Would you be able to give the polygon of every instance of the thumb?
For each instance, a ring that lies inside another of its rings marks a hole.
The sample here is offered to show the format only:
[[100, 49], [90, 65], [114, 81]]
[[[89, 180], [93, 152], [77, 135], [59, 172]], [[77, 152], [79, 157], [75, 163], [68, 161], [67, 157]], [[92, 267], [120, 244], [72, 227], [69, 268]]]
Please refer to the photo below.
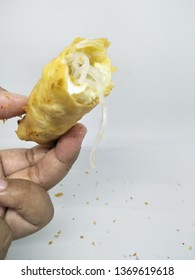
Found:
[[24, 106], [26, 105], [27, 101], [27, 97], [17, 94], [11, 93], [1, 88], [0, 89], [0, 119], [6, 119], [21, 115], [22, 114], [24, 113]]
[[1, 185], [0, 192], [0, 205], [6, 207], [7, 209], [4, 216], [4, 219], [11, 228], [15, 239], [23, 237], [33, 233], [45, 226], [53, 217], [53, 206], [51, 202], [50, 197], [44, 189], [38, 185], [30, 181], [21, 179], [10, 179], [6, 181], [0, 180]]

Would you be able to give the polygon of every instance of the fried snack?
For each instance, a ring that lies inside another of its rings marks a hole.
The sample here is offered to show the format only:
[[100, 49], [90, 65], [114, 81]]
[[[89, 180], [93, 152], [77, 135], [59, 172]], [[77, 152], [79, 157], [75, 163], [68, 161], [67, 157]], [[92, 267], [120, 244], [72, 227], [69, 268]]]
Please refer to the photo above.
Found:
[[21, 140], [32, 141], [42, 144], [47, 144], [57, 139], [77, 123], [85, 114], [89, 112], [99, 103], [103, 103], [104, 97], [108, 95], [113, 87], [111, 79], [112, 73], [114, 69], [111, 64], [111, 60], [107, 56], [106, 51], [110, 44], [107, 39], [103, 38], [91, 40], [83, 38], [76, 38], [69, 47], [65, 48], [59, 55], [48, 63], [43, 70], [41, 79], [36, 84], [29, 97], [25, 110], [26, 114], [22, 119], [18, 121], [18, 128], [16, 132], [18, 136]]

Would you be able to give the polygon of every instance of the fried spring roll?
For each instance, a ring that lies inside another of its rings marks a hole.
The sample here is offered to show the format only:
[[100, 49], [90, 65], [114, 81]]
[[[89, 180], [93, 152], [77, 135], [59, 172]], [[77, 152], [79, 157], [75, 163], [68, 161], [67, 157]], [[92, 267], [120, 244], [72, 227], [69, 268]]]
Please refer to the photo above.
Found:
[[30, 95], [25, 110], [26, 114], [22, 119], [18, 121], [18, 128], [16, 132], [19, 138], [23, 140], [36, 142], [39, 144], [47, 144], [57, 139], [77, 123], [83, 116], [94, 108], [104, 97], [108, 95], [113, 87], [111, 79], [112, 73], [114, 69], [106, 52], [110, 44], [107, 39], [103, 38], [91, 40], [83, 38], [76, 38], [69, 47], [65, 48], [58, 56], [45, 66], [42, 73], [42, 76], [35, 86]]

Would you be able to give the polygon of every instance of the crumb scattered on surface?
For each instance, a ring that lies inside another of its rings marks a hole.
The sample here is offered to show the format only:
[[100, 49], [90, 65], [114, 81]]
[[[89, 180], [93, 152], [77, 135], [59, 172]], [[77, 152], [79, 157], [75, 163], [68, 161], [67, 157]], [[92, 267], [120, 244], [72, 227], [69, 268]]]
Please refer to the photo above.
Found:
[[96, 245], [95, 242], [92, 242], [92, 245], [95, 246]]
[[64, 195], [64, 193], [62, 192], [58, 192], [60, 193], [56, 193], [55, 196], [56, 197], [60, 197]]
[[132, 257], [130, 258], [135, 257], [136, 260], [139, 260], [139, 258], [136, 252], [132, 253], [134, 254], [129, 254], [129, 257]]
[[84, 236], [82, 235], [80, 235], [80, 239], [84, 239]]
[[56, 238], [60, 236], [61, 232], [61, 230], [60, 230], [57, 232], [58, 233], [53, 236], [56, 237]]
[[148, 204], [149, 206], [149, 202], [146, 201], [146, 202], [143, 203], [147, 206]]
[[85, 172], [87, 174], [87, 176], [90, 172], [88, 168]]
[[99, 197], [96, 197], [96, 201], [99, 201]]
[[192, 250], [192, 246], [190, 245], [188, 248], [188, 250]]
[[93, 225], [96, 225], [96, 221], [93, 221]]
[[54, 242], [50, 240], [48, 243], [48, 245], [50, 245]]
[[116, 220], [114, 218], [113, 223], [116, 223]]

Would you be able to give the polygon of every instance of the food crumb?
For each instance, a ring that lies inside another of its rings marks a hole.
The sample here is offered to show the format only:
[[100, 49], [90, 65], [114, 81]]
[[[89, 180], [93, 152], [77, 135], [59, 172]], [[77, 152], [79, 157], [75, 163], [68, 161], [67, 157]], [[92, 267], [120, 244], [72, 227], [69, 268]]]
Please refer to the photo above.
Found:
[[93, 221], [93, 225], [96, 225], [96, 221]]
[[133, 256], [137, 256], [137, 253], [136, 252], [131, 255]]
[[82, 235], [81, 234], [80, 239], [84, 239], [84, 236]]
[[192, 246], [190, 245], [188, 248], [188, 250], [192, 250]]
[[96, 197], [96, 201], [99, 201], [99, 197]]
[[116, 220], [114, 218], [113, 223], [116, 223]]
[[60, 233], [61, 235], [61, 230], [60, 230], [57, 232], [58, 233], [53, 236], [57, 238], [58, 236], [59, 238]]
[[54, 242], [50, 240], [48, 243], [48, 245], [50, 245]]
[[95, 242], [92, 242], [92, 245], [95, 246], [96, 245]]
[[146, 201], [146, 202], [143, 203], [147, 206], [148, 204], [149, 206], [149, 202]]
[[89, 175], [88, 174], [90, 173], [88, 168], [85, 172], [85, 174]]
[[64, 195], [64, 193], [62, 192], [58, 192], [60, 193], [56, 193], [55, 196], [56, 197], [60, 197]]

